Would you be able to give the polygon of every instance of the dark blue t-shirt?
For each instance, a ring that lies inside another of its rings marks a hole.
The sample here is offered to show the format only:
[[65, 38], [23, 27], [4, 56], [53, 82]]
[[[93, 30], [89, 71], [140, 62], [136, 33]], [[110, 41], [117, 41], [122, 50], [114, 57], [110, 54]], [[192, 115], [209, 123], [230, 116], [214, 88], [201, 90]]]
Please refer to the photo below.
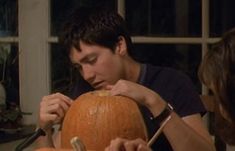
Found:
[[[159, 94], [164, 100], [170, 103], [173, 107], [175, 112], [181, 117], [198, 113], [204, 113], [205, 109], [201, 101], [199, 96], [194, 87], [190, 79], [184, 74], [180, 72], [173, 69], [155, 66], [147, 64], [142, 64], [138, 83], [143, 85], [153, 90]], [[148, 133], [149, 138], [151, 138], [157, 130], [159, 128], [150, 118], [152, 115], [150, 111], [144, 106], [140, 106], [140, 109], [144, 118], [147, 127]], [[152, 150], [163, 151], [172, 151], [171, 146], [163, 134], [161, 134], [156, 141], [152, 146]], [[75, 98], [81, 94], [88, 91], [93, 90], [85, 81], [81, 80], [76, 84], [70, 97]]]
[[[198, 94], [195, 90], [195, 88], [190, 79], [184, 74], [180, 72], [170, 68], [166, 68], [149, 65], [142, 65], [141, 72], [139, 79], [139, 83], [153, 90], [159, 94], [164, 100], [170, 103], [173, 107], [175, 112], [181, 117], [187, 116], [192, 114], [199, 113], [203, 114], [206, 111], [202, 103]], [[149, 110], [145, 107], [141, 106], [140, 108], [142, 113], [148, 130], [149, 138], [151, 138], [159, 127], [153, 121], [149, 120], [152, 115]], [[152, 146], [152, 150], [163, 151], [172, 151], [172, 149], [164, 134], [161, 134], [156, 141]]]

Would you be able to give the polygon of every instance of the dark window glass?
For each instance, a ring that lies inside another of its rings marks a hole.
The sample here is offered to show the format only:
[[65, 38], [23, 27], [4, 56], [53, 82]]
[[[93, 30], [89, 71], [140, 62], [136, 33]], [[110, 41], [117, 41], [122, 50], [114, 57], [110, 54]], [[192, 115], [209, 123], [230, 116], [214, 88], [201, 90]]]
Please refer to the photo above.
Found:
[[116, 10], [116, 0], [77, 0], [51, 0], [51, 35], [53, 36], [57, 36], [60, 30], [61, 26], [69, 14], [75, 10], [77, 8], [83, 6], [91, 7], [95, 6], [94, 7], [98, 6], [107, 7], [111, 9]]
[[18, 0], [0, 0], [0, 37], [13, 36], [17, 36], [18, 34]]
[[63, 50], [61, 49], [60, 45], [56, 44], [51, 44], [51, 64], [51, 91], [54, 92], [65, 92], [67, 91], [70, 80], [70, 74], [69, 61], [67, 57], [63, 54]]
[[4, 43], [0, 43], [0, 83], [1, 87], [0, 94], [0, 104], [7, 104], [7, 106], [12, 106], [10, 105], [16, 106], [14, 105], [19, 105], [19, 75], [18, 52], [18, 45], [16, 44]]
[[134, 56], [138, 61], [142, 62], [146, 62], [151, 64], [156, 65], [175, 68], [175, 69], [180, 70], [187, 74], [191, 79], [195, 85], [199, 93], [200, 91], [201, 93], [201, 86], [200, 81], [199, 81], [197, 76], [197, 72], [201, 59], [201, 46], [199, 45], [173, 45], [153, 44], [135, 44], [134, 55]]
[[223, 33], [231, 28], [235, 27], [235, 11], [234, 7], [235, 5], [235, 1], [233, 0], [210, 0], [210, 36], [216, 37], [220, 37]]
[[132, 35], [160, 36], [201, 36], [201, 0], [189, 0], [191, 1], [185, 0], [176, 1], [168, 0], [136, 0], [133, 4], [133, 1], [126, 0], [126, 19], [128, 23], [128, 26], [130, 30]]

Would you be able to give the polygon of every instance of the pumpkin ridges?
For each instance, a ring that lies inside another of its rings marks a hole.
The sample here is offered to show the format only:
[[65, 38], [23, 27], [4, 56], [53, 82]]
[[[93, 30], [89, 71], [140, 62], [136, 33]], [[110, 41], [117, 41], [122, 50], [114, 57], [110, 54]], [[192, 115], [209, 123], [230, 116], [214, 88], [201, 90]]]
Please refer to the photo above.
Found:
[[[124, 129], [125, 134], [121, 137], [130, 136], [134, 136], [134, 135], [133, 131], [128, 131], [128, 129], [132, 129], [134, 130], [136, 126], [137, 127], [141, 127], [140, 123], [139, 125], [139, 121], [140, 116], [139, 118], [140, 113], [138, 114], [135, 113], [138, 108], [138, 107], [135, 102], [131, 101], [133, 100], [128, 100], [129, 101], [125, 104], [122, 103], [122, 100], [116, 100], [114, 101], [118, 102], [120, 107], [123, 108], [128, 108], [129, 106], [133, 106], [136, 108], [132, 110], [126, 110], [121, 113], [125, 115], [125, 117], [130, 117], [125, 119], [119, 118], [115, 119], [119, 121], [116, 122], [118, 123], [120, 127], [126, 127], [126, 132]], [[130, 119], [131, 119], [137, 124], [131, 125], [130, 125], [128, 121]], [[139, 131], [137, 132], [134, 133], [137, 134], [137, 135], [141, 132]], [[135, 139], [133, 138], [128, 138], [131, 139]], [[123, 115], [119, 115], [117, 116], [121, 116]], [[125, 100], [127, 101], [127, 99]], [[138, 122], [136, 122], [137, 120]], [[140, 128], [136, 128], [138, 129]]]
[[[112, 96], [112, 100], [110, 100], [110, 96], [105, 96], [99, 97], [94, 93], [86, 93], [78, 98], [73, 104], [68, 111], [64, 120], [62, 131], [62, 147], [71, 148], [69, 140], [72, 136], [78, 136], [86, 146], [87, 149], [91, 150], [95, 150], [99, 151], [104, 149], [104, 147], [108, 146], [111, 140], [118, 136], [126, 138], [133, 139], [140, 137], [143, 139], [147, 140], [147, 133], [143, 119], [138, 107], [136, 103], [132, 100], [126, 97], [120, 96]], [[69, 118], [66, 117], [70, 114]]]

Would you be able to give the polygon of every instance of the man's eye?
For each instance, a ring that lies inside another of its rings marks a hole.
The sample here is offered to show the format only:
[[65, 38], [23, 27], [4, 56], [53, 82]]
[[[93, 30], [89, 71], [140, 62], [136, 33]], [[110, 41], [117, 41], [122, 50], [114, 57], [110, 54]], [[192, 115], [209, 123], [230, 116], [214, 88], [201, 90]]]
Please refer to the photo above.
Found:
[[97, 61], [97, 57], [92, 57], [94, 58], [90, 58], [88, 61], [89, 64], [93, 64]]

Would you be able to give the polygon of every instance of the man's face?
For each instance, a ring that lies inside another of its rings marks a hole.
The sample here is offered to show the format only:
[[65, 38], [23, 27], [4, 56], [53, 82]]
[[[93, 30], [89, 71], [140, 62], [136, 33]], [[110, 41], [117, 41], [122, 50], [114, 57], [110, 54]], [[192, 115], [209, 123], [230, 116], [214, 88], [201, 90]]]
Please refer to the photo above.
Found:
[[105, 87], [109, 84], [114, 84], [120, 79], [124, 78], [124, 72], [122, 60], [122, 56], [119, 53], [119, 47], [116, 47], [116, 48], [115, 52], [113, 52], [108, 48], [96, 45], [90, 45], [80, 41], [80, 45], [81, 51], [78, 51], [74, 46], [71, 50], [70, 55], [70, 59], [73, 64], [74, 65], [78, 68], [80, 72], [83, 77], [90, 85], [96, 89], [105, 89]]

